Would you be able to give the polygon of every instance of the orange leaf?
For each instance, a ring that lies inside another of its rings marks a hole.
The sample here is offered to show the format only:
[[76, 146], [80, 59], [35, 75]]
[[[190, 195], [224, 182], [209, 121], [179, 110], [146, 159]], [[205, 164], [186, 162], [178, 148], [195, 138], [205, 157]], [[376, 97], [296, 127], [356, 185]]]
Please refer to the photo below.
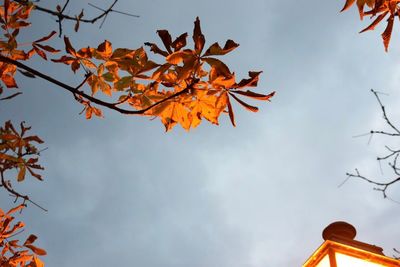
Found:
[[220, 74], [226, 77], [230, 77], [231, 75], [231, 73], [227, 65], [220, 60], [219, 60], [215, 58], [203, 58], [200, 60], [207, 62], [216, 72], [217, 76], [221, 75]]
[[270, 98], [274, 96], [275, 92], [273, 92], [267, 95], [261, 94], [256, 93], [248, 90], [246, 91], [236, 91], [232, 90], [229, 92], [233, 93], [238, 94], [249, 97], [254, 99], [261, 100], [269, 101]]
[[112, 46], [110, 42], [106, 40], [104, 42], [99, 45], [97, 49], [97, 53], [103, 57], [103, 58], [107, 58], [111, 57], [112, 53]]
[[188, 58], [193, 57], [192, 51], [190, 50], [183, 50], [185, 51], [180, 51], [174, 52], [169, 55], [166, 57], [166, 61], [171, 64], [177, 65], [182, 62]]
[[20, 168], [19, 173], [18, 171], [17, 181], [20, 182], [24, 180], [25, 178], [26, 171], [26, 167], [25, 165], [21, 165]]
[[42, 267], [46, 266], [44, 264], [38, 257], [34, 256], [33, 259], [33, 261], [35, 265], [34, 267]]
[[[27, 206], [24, 204], [22, 204], [20, 205], [9, 210], [9, 211], [5, 214], [10, 215], [16, 212], [21, 210]], [[22, 226], [23, 228], [23, 223]]]
[[9, 75], [10, 74], [6, 74], [2, 76], [1, 79], [3, 81], [7, 88], [18, 88], [18, 87], [13, 76]]

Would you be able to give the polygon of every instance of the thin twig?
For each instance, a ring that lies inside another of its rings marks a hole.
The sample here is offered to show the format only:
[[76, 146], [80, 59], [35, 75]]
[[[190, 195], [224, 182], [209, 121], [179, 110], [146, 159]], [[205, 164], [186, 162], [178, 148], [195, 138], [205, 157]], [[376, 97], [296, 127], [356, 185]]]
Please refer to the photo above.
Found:
[[46, 212], [49, 211], [30, 199], [29, 196], [20, 194], [12, 188], [10, 186], [5, 179], [3, 171], [0, 172], [1, 180], [1, 184], [10, 194], [16, 198], [15, 201], [19, 200], [17, 199], [19, 198], [23, 199], [23, 205], [25, 202], [29, 202]]

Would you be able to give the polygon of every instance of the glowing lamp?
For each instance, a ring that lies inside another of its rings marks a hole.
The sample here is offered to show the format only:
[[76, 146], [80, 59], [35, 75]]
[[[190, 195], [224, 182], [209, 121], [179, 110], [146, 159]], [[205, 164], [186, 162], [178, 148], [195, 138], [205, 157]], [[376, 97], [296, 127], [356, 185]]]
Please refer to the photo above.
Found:
[[377, 246], [354, 240], [356, 233], [356, 229], [351, 225], [345, 222], [334, 222], [325, 228], [323, 232], [324, 243], [319, 247], [303, 265], [303, 267], [400, 267], [400, 261], [386, 256], [383, 253], [383, 249]]

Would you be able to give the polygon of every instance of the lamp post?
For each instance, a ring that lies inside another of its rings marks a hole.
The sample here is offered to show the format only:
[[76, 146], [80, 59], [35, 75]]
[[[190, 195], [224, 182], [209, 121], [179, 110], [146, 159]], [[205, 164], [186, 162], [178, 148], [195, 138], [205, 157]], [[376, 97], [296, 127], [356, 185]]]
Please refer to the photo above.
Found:
[[383, 253], [383, 249], [377, 246], [354, 240], [356, 234], [356, 230], [352, 225], [345, 222], [335, 222], [324, 228], [323, 235], [324, 242], [310, 257], [303, 265], [303, 267], [400, 267], [400, 261], [386, 256]]

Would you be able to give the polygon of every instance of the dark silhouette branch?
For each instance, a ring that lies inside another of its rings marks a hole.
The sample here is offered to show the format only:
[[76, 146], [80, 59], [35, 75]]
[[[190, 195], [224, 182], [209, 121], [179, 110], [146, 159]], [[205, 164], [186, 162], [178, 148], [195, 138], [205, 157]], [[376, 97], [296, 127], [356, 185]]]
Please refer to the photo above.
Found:
[[[35, 4], [35, 10], [37, 10], [51, 15], [57, 17], [57, 22], [59, 26], [59, 37], [63, 36], [62, 35], [62, 21], [65, 20], [75, 21], [76, 22], [88, 23], [95, 24], [98, 20], [103, 19], [100, 26], [100, 29], [109, 13], [112, 12], [121, 14], [133, 17], [140, 17], [137, 15], [131, 14], [113, 9], [113, 8], [119, 0], [114, 0], [114, 2], [106, 9], [101, 8], [96, 6], [89, 3], [89, 5], [103, 12], [99, 15], [90, 19], [81, 18], [77, 15], [73, 16], [68, 15], [63, 13], [69, 3], [69, 0], [67, 0], [63, 7], [59, 10], [53, 10], [46, 8], [40, 6]], [[13, 0], [20, 4], [27, 5], [29, 1], [25, 0]]]
[[139, 110], [130, 110], [118, 107], [118, 105], [126, 101], [114, 103], [106, 102], [85, 93], [79, 90], [90, 76], [90, 74], [86, 74], [85, 80], [76, 87], [73, 87], [62, 82], [45, 74], [38, 71], [20, 62], [9, 58], [2, 55], [0, 55], [0, 62], [3, 62], [14, 65], [37, 76], [66, 90], [72, 93], [74, 97], [79, 96], [100, 106], [108, 108], [116, 111], [122, 114], [131, 115], [138, 115], [142, 114], [163, 103], [183, 94], [188, 93], [192, 86], [188, 86], [188, 87], [165, 98], [143, 109]]
[[7, 100], [11, 99], [21, 94], [22, 94], [22, 92], [18, 92], [16, 93], [15, 93], [11, 95], [6, 97], [0, 98], [0, 101]]
[[[387, 178], [388, 182], [379, 182], [378, 179], [370, 178], [366, 176], [361, 174], [357, 168], [354, 173], [346, 173], [347, 177], [344, 181], [340, 186], [347, 182], [351, 178], [358, 178], [369, 183], [375, 185], [374, 190], [382, 192], [384, 198], [389, 198], [387, 192], [388, 188], [394, 184], [400, 182], [400, 166], [398, 166], [398, 159], [400, 155], [400, 149], [395, 149], [385, 146], [388, 152], [385, 155], [377, 157], [376, 159], [381, 165], [381, 162], [389, 161], [387, 164], [394, 173], [395, 177], [388, 179]], [[370, 139], [374, 134], [390, 136], [391, 137], [400, 137], [400, 130], [392, 123], [391, 119], [387, 115], [385, 107], [382, 102], [379, 96], [377, 91], [371, 89], [371, 91], [374, 95], [379, 105], [385, 122], [393, 131], [393, 132], [384, 131], [380, 130], [371, 130], [369, 134], [365, 134], [357, 136], [358, 137], [368, 135], [370, 135]]]
[[30, 199], [29, 196], [20, 194], [12, 188], [10, 183], [9, 182], [5, 180], [4, 173], [4, 171], [0, 171], [1, 181], [1, 186], [5, 188], [14, 198], [15, 196], [15, 201], [19, 200], [17, 199], [19, 198], [23, 199], [23, 204], [26, 204], [24, 203], [29, 202], [46, 212], [49, 211]]

